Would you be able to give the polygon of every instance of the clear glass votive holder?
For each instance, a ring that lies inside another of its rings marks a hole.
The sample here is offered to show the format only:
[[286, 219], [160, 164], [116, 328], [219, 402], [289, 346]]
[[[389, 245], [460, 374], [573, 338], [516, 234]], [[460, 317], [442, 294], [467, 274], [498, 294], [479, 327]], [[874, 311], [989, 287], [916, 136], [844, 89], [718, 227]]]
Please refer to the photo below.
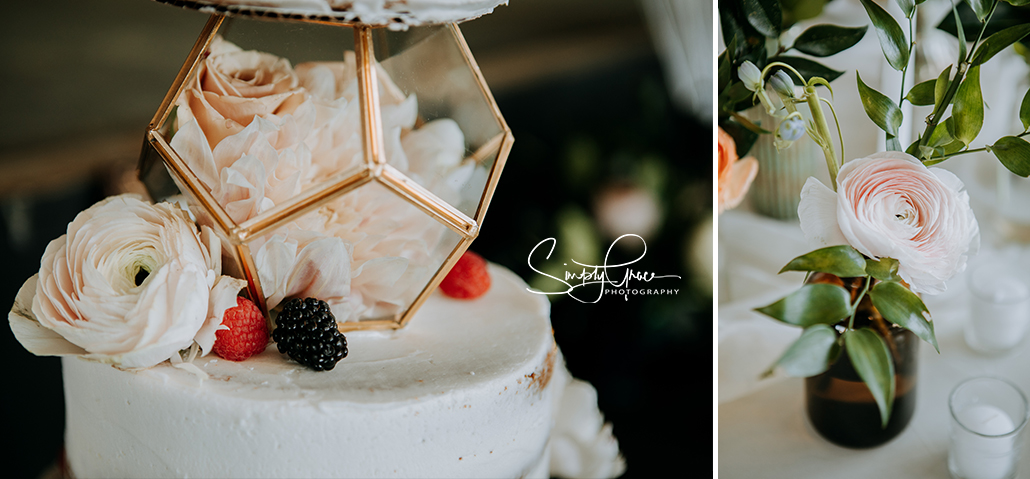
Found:
[[971, 266], [968, 278], [968, 286], [971, 293], [969, 319], [966, 325], [965, 334], [966, 341], [972, 349], [985, 354], [1002, 354], [1012, 349], [1022, 341], [1030, 324], [1030, 272], [1022, 258], [1010, 255], [996, 255], [991, 257], [981, 258], [979, 262]]
[[1022, 432], [1030, 414], [1026, 397], [1019, 388], [1007, 380], [989, 377], [979, 377], [966, 380], [957, 385], [950, 395], [949, 402], [951, 421], [948, 467], [951, 476], [957, 479], [1009, 479], [1017, 477]]

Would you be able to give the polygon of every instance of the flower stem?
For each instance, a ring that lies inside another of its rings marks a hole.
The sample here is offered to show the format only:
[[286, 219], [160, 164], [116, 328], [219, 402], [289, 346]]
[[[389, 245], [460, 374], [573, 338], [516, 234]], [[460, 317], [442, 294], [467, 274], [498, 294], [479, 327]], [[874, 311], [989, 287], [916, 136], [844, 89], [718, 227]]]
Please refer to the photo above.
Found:
[[[897, 103], [899, 109], [905, 99], [905, 85], [909, 63], [907, 63], [901, 72], [901, 83], [899, 100]], [[910, 53], [915, 51], [916, 41], [913, 30], [913, 25], [915, 17], [914, 12], [913, 15], [908, 18], [909, 27]]]
[[757, 134], [769, 134], [773, 132], [771, 132], [755, 124], [745, 117], [736, 112], [729, 112], [730, 116], [747, 129]]
[[[924, 161], [924, 165], [931, 166], [942, 162], [952, 157], [969, 153], [990, 151], [988, 147], [980, 147], [982, 148], [968, 149], [944, 155]], [[1030, 135], [1030, 131], [1026, 131], [1014, 136], [1020, 138]]]
[[867, 293], [872, 280], [870, 276], [865, 276], [864, 286], [860, 294], [856, 300], [853, 304], [848, 326], [848, 329], [854, 329], [853, 325], [857, 310], [862, 300]]
[[969, 65], [965, 60], [959, 66], [954, 78], [942, 98], [940, 103], [936, 105], [930, 117], [928, 118], [926, 127], [919, 140], [919, 147], [925, 146], [933, 132], [944, 115], [944, 113], [950, 104], [952, 99], [956, 93], [963, 77]]
[[827, 120], [823, 112], [821, 102], [814, 86], [805, 86], [805, 92], [806, 98], [812, 118], [815, 130], [819, 138], [815, 138], [817, 142], [822, 148], [829, 173], [831, 187], [835, 192], [837, 188], [836, 179], [840, 165], [834, 151]]

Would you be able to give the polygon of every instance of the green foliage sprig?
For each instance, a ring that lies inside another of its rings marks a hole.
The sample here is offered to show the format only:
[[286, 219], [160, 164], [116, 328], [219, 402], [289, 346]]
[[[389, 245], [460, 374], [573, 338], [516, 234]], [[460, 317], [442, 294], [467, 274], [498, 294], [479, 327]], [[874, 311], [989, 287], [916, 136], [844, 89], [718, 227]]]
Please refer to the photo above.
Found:
[[809, 283], [784, 298], [755, 310], [782, 322], [803, 328], [802, 334], [766, 373], [771, 374], [774, 367], [780, 367], [790, 375], [805, 377], [823, 373], [834, 363], [843, 347], [859, 375], [868, 386], [880, 410], [883, 427], [887, 424], [894, 399], [894, 367], [886, 339], [872, 327], [856, 327], [855, 320], [860, 305], [867, 296], [885, 320], [911, 331], [939, 351], [932, 321], [929, 312], [919, 296], [908, 289], [897, 274], [898, 262], [891, 258], [869, 259], [847, 244], [819, 249], [793, 259], [779, 272], [800, 271], [808, 273], [827, 273], [853, 281], [857, 278], [861, 286], [855, 296], [851, 290], [834, 283]]
[[[885, 133], [888, 149], [902, 150], [897, 141], [897, 128], [904, 120], [899, 106], [905, 101], [918, 106], [933, 106], [932, 113], [926, 118], [923, 133], [904, 150], [918, 158], [927, 166], [934, 165], [958, 155], [986, 151], [992, 152], [1007, 169], [1022, 177], [1030, 176], [1030, 144], [1022, 138], [1030, 133], [1030, 98], [1024, 97], [1024, 102], [1029, 107], [1020, 109], [1019, 117], [1025, 132], [1012, 136], [1005, 136], [981, 148], [969, 148], [981, 132], [984, 118], [984, 105], [980, 77], [980, 67], [1006, 48], [1026, 38], [1030, 32], [1030, 16], [1023, 16], [1021, 22], [1013, 23], [1011, 15], [1003, 17], [1004, 28], [991, 28], [1000, 6], [1010, 14], [1013, 8], [1028, 4], [1029, 0], [968, 0], [965, 7], [973, 15], [960, 15], [958, 4], [953, 3], [951, 21], [942, 23], [940, 27], [955, 35], [959, 41], [959, 51], [955, 63], [945, 68], [936, 80], [928, 80], [913, 86], [906, 94], [903, 82], [902, 95], [897, 102], [858, 81], [859, 92], [867, 115]], [[887, 62], [905, 78], [909, 62], [908, 55], [917, 42], [912, 30], [913, 19], [921, 1], [896, 0], [908, 19], [910, 41], [900, 35], [901, 27], [889, 14], [870, 0], [862, 0], [876, 31]]]

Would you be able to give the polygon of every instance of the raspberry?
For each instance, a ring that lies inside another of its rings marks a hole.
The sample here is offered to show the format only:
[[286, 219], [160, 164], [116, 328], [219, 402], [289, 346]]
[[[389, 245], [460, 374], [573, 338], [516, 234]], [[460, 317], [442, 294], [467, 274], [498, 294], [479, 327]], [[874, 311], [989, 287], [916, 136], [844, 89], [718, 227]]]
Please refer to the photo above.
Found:
[[330, 370], [348, 354], [346, 338], [339, 330], [335, 319], [326, 302], [312, 298], [290, 300], [276, 318], [276, 328], [272, 333], [272, 338], [277, 344], [279, 352], [286, 354], [295, 361], [317, 371]]
[[233, 361], [242, 361], [263, 351], [267, 346], [269, 337], [268, 328], [265, 318], [257, 306], [247, 298], [237, 297], [237, 306], [225, 310], [221, 324], [230, 328], [216, 331], [216, 340], [212, 350], [222, 358]]
[[466, 251], [443, 280], [440, 284], [440, 290], [449, 297], [463, 299], [474, 299], [484, 294], [490, 287], [491, 281], [486, 262], [481, 256], [471, 251]]

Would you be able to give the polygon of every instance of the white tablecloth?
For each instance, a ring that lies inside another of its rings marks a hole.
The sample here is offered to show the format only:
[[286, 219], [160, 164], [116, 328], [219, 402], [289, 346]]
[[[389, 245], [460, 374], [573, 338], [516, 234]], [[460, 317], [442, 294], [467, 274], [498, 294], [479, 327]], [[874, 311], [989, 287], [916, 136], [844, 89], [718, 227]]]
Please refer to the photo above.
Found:
[[[946, 294], [923, 297], [933, 316], [941, 354], [924, 342], [920, 347], [916, 413], [906, 430], [891, 442], [876, 449], [854, 450], [838, 447], [819, 437], [808, 423], [804, 408], [803, 380], [781, 376], [759, 381], [758, 377], [801, 332], [751, 310], [770, 303], [801, 286], [801, 273], [775, 274], [789, 259], [809, 251], [796, 222], [780, 222], [735, 209], [721, 215], [719, 225], [720, 253], [718, 458], [720, 478], [863, 478], [881, 477], [918, 479], [948, 477], [946, 462], [949, 426], [948, 396], [953, 387], [965, 378], [984, 375], [1003, 376], [1030, 393], [1030, 340], [1025, 339], [1018, 348], [1004, 357], [987, 357], [970, 350], [961, 334], [968, 317], [969, 294], [964, 272], [951, 280]], [[1024, 477], [1030, 470], [1030, 441], [1024, 441]], [[989, 245], [970, 264], [992, 252]], [[992, 242], [988, 230], [984, 242]]]

